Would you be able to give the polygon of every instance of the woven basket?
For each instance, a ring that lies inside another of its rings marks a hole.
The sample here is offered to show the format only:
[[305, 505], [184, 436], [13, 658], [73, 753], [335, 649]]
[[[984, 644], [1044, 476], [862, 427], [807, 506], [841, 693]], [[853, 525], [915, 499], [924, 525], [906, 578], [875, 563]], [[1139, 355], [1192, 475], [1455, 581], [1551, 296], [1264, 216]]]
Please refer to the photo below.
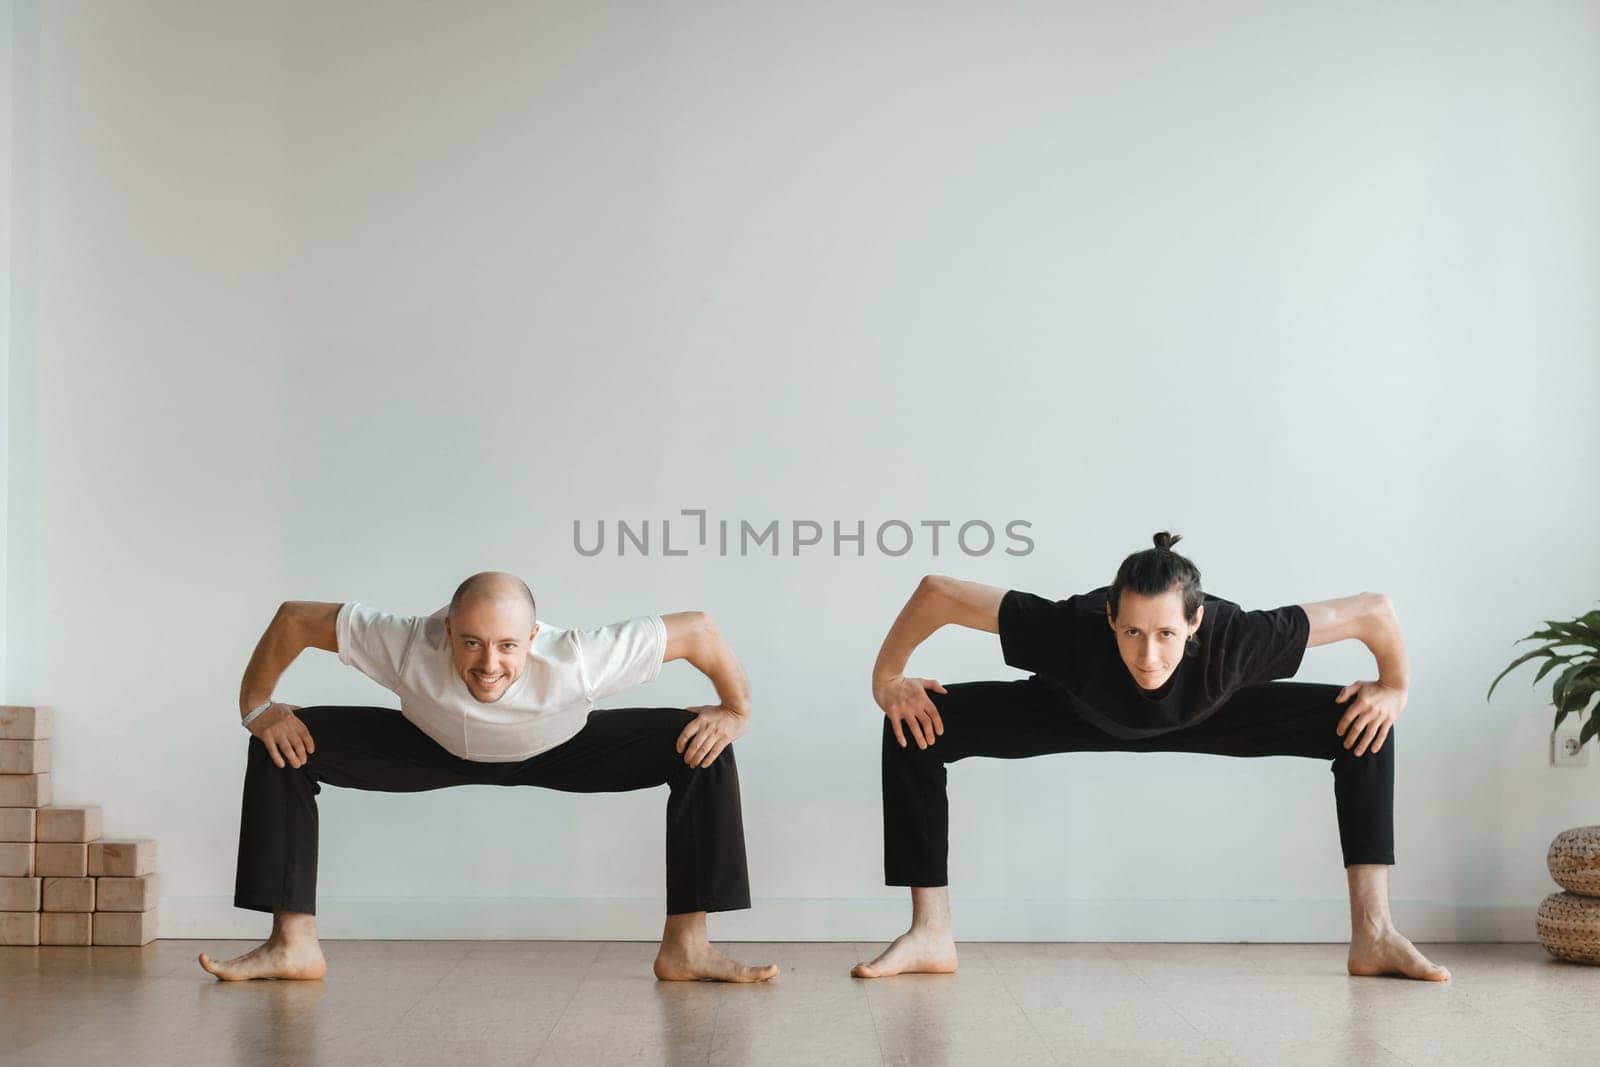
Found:
[[1568, 961], [1600, 965], [1600, 899], [1564, 892], [1547, 896], [1538, 909], [1536, 923], [1539, 940], [1552, 955]]
[[1600, 897], [1600, 826], [1587, 826], [1567, 830], [1557, 835], [1552, 842], [1546, 859], [1549, 872], [1557, 883], [1570, 892], [1582, 895]]

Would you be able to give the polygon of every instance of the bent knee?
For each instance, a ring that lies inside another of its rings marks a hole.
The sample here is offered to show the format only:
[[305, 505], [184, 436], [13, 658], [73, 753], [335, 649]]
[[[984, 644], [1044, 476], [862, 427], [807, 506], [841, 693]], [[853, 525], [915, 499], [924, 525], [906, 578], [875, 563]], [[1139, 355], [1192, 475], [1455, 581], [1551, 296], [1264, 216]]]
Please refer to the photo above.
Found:
[[905, 736], [905, 744], [896, 736], [893, 721], [885, 714], [882, 735], [882, 751], [886, 757], [892, 754], [901, 758], [916, 758], [932, 755], [932, 748], [926, 749], [920, 748], [916, 742], [909, 725], [903, 723], [901, 728]]
[[249, 738], [247, 749], [247, 770], [251, 768], [258, 768], [262, 771], [276, 771], [281, 770], [286, 772], [296, 770], [285, 763], [281, 768], [274, 759], [266, 745], [258, 738], [253, 736]]
[[669, 784], [676, 783], [703, 782], [708, 785], [730, 781], [737, 783], [737, 765], [732, 743], [726, 746], [708, 763], [703, 759], [692, 767], [687, 763], [682, 753], [673, 753], [673, 770], [668, 776]]
[[1392, 759], [1396, 742], [1396, 731], [1392, 726], [1388, 733], [1382, 738], [1381, 747], [1374, 748], [1370, 746], [1362, 758], [1375, 757], [1382, 759]]
[[1336, 760], [1342, 758], [1365, 762], [1393, 761], [1394, 755], [1394, 748], [1396, 741], [1395, 730], [1391, 729], [1387, 736], [1382, 739], [1381, 747], [1369, 743], [1365, 751], [1358, 755], [1354, 747], [1344, 748], [1344, 738], [1335, 738], [1339, 748], [1335, 756]]

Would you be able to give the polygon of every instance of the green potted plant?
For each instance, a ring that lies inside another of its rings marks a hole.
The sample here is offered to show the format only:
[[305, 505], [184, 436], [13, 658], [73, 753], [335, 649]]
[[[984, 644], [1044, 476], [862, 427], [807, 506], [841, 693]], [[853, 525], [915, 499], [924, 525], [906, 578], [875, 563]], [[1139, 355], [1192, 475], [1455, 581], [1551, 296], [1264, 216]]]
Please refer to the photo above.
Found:
[[[1564, 668], [1553, 683], [1552, 700], [1556, 710], [1554, 726], [1558, 728], [1567, 715], [1575, 713], [1582, 719], [1590, 702], [1600, 690], [1600, 610], [1594, 610], [1576, 619], [1564, 622], [1546, 621], [1545, 628], [1517, 641], [1540, 640], [1546, 642], [1543, 646], [1523, 654], [1506, 667], [1492, 682], [1486, 698], [1491, 698], [1499, 681], [1521, 664], [1540, 658], [1545, 659], [1533, 681], [1535, 685], [1559, 666]], [[1600, 730], [1600, 705], [1588, 711], [1588, 720], [1581, 725], [1580, 743], [1585, 743]]]
[[[1547, 856], [1547, 867], [1564, 892], [1549, 895], [1540, 905], [1535, 922], [1540, 941], [1553, 956], [1576, 962], [1600, 964], [1600, 825], [1565, 830], [1554, 838]], [[1516, 658], [1490, 683], [1489, 698], [1500, 680], [1521, 664], [1537, 659], [1544, 660], [1533, 680], [1533, 685], [1559, 669], [1551, 691], [1557, 729], [1568, 715], [1577, 714], [1580, 725], [1579, 744], [1586, 744], [1600, 729], [1600, 706], [1590, 707], [1600, 689], [1600, 609], [1566, 622], [1545, 621], [1545, 627], [1518, 641], [1538, 640], [1545, 644]]]

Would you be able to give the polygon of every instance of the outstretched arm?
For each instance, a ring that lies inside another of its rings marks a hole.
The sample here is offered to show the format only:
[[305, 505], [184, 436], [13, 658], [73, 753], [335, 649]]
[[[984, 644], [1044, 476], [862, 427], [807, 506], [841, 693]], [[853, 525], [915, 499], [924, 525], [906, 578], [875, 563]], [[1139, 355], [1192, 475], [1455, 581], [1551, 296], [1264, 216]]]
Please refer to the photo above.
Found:
[[912, 653], [931, 634], [946, 624], [955, 624], [990, 633], [999, 633], [999, 608], [1005, 589], [938, 575], [926, 575], [890, 627], [873, 668], [872, 688], [874, 699], [890, 719], [892, 729], [901, 747], [906, 747], [907, 729], [921, 750], [930, 746], [944, 729], [936, 707], [926, 693], [928, 689], [943, 693], [943, 687], [934, 679], [906, 678], [903, 673]]
[[720, 704], [688, 708], [697, 715], [680, 734], [676, 747], [690, 766], [709, 767], [725, 747], [743, 734], [748, 725], [750, 710], [750, 686], [742, 666], [709, 614], [699, 611], [670, 613], [662, 617], [667, 630], [667, 643], [662, 662], [685, 659], [712, 682]]
[[1408, 699], [1409, 664], [1399, 621], [1391, 599], [1385, 594], [1363, 593], [1353, 596], [1302, 605], [1311, 623], [1308, 648], [1351, 638], [1361, 641], [1371, 651], [1378, 665], [1378, 680], [1356, 682], [1342, 689], [1337, 699], [1340, 704], [1355, 696], [1335, 729], [1344, 740], [1344, 747], [1358, 756], [1380, 749]]
[[[271, 700], [273, 690], [284, 672], [303, 650], [310, 647], [337, 652], [336, 618], [342, 605], [338, 603], [290, 601], [282, 603], [259, 641], [246, 668], [240, 688], [240, 715], [242, 719], [251, 709]], [[250, 723], [250, 732], [262, 741], [277, 766], [301, 767], [315, 747], [309, 732], [293, 712], [295, 707], [285, 704], [275, 704]]]

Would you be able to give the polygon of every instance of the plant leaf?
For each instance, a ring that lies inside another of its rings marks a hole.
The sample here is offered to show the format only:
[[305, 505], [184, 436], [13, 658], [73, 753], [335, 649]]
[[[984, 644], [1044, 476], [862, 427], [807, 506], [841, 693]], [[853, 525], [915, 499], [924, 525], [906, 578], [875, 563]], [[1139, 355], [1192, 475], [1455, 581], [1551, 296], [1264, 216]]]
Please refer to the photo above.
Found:
[[1569, 711], [1581, 713], [1594, 695], [1600, 688], [1600, 683], [1590, 678], [1582, 678], [1569, 683], [1563, 693], [1559, 706]]
[[1528, 661], [1543, 656], [1555, 656], [1554, 652], [1548, 649], [1542, 648], [1527, 652], [1517, 658], [1498, 675], [1491, 684], [1486, 695], [1486, 700], [1490, 699], [1498, 683], [1515, 668]]
[[1562, 655], [1554, 655], [1544, 664], [1540, 668], [1533, 681], [1534, 686], [1544, 678], [1551, 670], [1560, 665], [1571, 661], [1577, 653]]
[[1565, 695], [1568, 687], [1583, 669], [1586, 664], [1579, 663], [1568, 665], [1557, 678], [1552, 690], [1552, 703], [1558, 708], [1566, 707]]
[[1566, 622], [1546, 621], [1546, 629], [1537, 631], [1522, 640], [1539, 639], [1561, 644], [1576, 644], [1588, 647], [1600, 647], [1600, 631], [1591, 630], [1576, 622]]
[[1581, 637], [1564, 636], [1546, 631], [1522, 640], [1526, 640], [1536, 637], [1545, 640], [1550, 648], [1575, 647], [1586, 651], [1591, 650], [1600, 651], [1600, 638], [1587, 636]]

